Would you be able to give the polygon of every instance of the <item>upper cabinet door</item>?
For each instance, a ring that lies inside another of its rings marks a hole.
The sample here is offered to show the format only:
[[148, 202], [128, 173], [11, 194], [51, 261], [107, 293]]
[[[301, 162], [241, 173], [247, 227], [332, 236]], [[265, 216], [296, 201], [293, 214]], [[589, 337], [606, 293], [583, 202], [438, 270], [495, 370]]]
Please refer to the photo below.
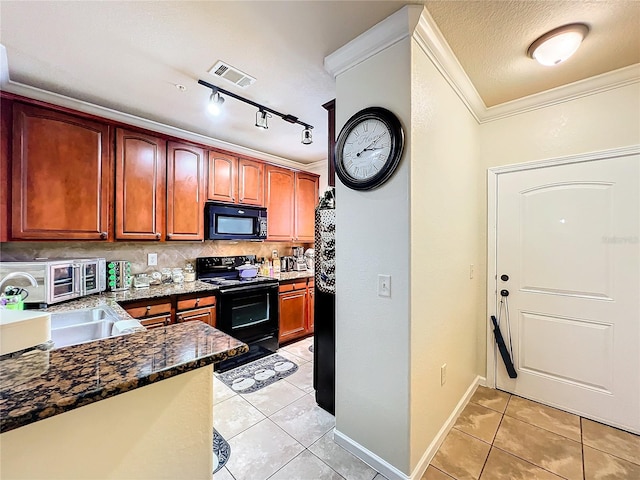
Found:
[[120, 129], [116, 129], [115, 233], [116, 239], [143, 240], [159, 240], [164, 239], [165, 222], [166, 142], [156, 137]]
[[12, 239], [70, 239], [99, 240], [108, 238], [111, 165], [109, 142], [110, 133], [109, 126], [98, 122], [42, 108], [15, 103], [13, 112]]
[[168, 142], [167, 149], [167, 240], [204, 240], [204, 204], [205, 200], [204, 183], [204, 163], [205, 153], [204, 149], [177, 142]]
[[208, 177], [208, 199], [210, 200], [233, 203], [237, 202], [237, 178], [238, 158], [233, 156], [213, 151], [208, 151], [208, 166], [209, 170]]
[[238, 203], [251, 205], [264, 206], [264, 163], [247, 159], [239, 158], [238, 163]]
[[267, 228], [267, 240], [278, 241], [289, 241], [293, 239], [294, 235], [294, 184], [295, 174], [293, 171], [269, 165], [265, 165], [266, 187], [266, 197], [267, 217], [268, 221]]
[[295, 222], [295, 232], [294, 239], [298, 241], [309, 242], [314, 242], [315, 236], [315, 209], [318, 202], [319, 184], [319, 180], [318, 176], [299, 172], [296, 173], [295, 194], [296, 203]]

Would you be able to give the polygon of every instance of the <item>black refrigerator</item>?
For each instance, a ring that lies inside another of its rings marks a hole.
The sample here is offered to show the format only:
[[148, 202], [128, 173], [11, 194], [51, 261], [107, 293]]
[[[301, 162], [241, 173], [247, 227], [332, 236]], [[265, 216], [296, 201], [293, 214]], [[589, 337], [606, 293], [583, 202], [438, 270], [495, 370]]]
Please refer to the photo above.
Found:
[[334, 189], [330, 187], [321, 198], [315, 213], [314, 275], [315, 279], [314, 320], [314, 372], [313, 381], [316, 394], [316, 401], [319, 406], [330, 413], [335, 415], [335, 208]]

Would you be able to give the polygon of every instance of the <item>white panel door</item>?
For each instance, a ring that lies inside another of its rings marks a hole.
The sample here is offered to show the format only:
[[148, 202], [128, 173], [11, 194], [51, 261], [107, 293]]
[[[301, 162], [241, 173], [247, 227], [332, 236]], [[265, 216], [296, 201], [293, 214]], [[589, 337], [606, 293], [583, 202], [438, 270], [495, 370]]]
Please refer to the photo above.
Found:
[[[496, 368], [497, 388], [636, 432], [640, 432], [640, 183], [640, 157], [633, 156], [569, 164], [499, 174], [497, 181], [497, 267], [496, 292], [507, 289], [514, 362], [518, 375], [516, 379], [509, 378], [498, 354]], [[503, 336], [508, 337], [506, 318], [500, 322]]]

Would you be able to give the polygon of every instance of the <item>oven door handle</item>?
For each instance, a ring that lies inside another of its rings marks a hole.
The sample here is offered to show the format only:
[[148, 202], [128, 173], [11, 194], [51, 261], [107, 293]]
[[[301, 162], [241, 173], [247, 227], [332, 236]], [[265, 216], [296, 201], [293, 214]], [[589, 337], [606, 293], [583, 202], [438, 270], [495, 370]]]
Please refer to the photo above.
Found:
[[234, 286], [226, 288], [222, 287], [218, 292], [223, 295], [228, 294], [245, 293], [249, 292], [265, 290], [269, 291], [273, 290], [277, 292], [278, 288], [278, 284], [277, 283], [273, 284], [264, 285], [257, 284], [242, 286]]

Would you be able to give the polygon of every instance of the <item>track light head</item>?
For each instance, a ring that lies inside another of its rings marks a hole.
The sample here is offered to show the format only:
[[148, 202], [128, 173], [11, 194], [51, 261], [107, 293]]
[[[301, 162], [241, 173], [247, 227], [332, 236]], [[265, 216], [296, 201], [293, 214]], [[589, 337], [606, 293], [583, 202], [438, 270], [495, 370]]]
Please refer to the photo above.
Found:
[[311, 128], [307, 127], [302, 131], [302, 138], [301, 143], [307, 145], [313, 143]]
[[217, 90], [214, 90], [210, 96], [208, 106], [208, 111], [213, 115], [217, 115], [220, 113], [220, 109], [225, 100], [220, 94]]
[[268, 118], [272, 116], [267, 112], [264, 110], [260, 109], [256, 114], [256, 121], [255, 126], [259, 128], [268, 129]]

